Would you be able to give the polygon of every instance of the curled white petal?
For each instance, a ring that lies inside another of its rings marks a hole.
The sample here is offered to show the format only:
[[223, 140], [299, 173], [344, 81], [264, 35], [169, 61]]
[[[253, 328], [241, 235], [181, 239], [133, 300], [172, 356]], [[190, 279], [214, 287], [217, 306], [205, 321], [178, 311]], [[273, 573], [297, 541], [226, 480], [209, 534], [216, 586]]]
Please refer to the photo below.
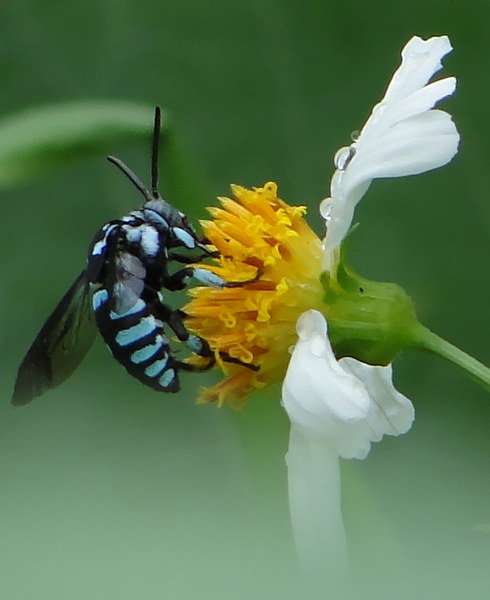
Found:
[[[338, 455], [350, 457], [367, 453], [364, 443], [359, 449], [357, 435], [350, 435], [358, 423], [362, 423], [368, 413], [370, 402], [369, 394], [358, 378], [342, 367], [335, 358], [328, 339], [325, 318], [317, 311], [311, 310], [306, 312], [298, 319], [297, 328], [299, 338], [292, 355], [283, 385], [282, 402], [291, 421], [305, 428], [311, 435], [322, 438]], [[350, 448], [353, 441], [356, 447]]]
[[339, 363], [362, 381], [367, 389], [372, 401], [367, 417], [371, 427], [378, 435], [378, 441], [385, 435], [397, 436], [408, 432], [411, 427], [415, 417], [414, 406], [408, 398], [396, 390], [392, 382], [392, 366], [376, 366], [368, 365], [350, 357], [341, 358]]
[[326, 581], [339, 583], [346, 574], [348, 563], [347, 547], [341, 511], [341, 496], [339, 458], [366, 458], [372, 442], [381, 440], [384, 435], [399, 435], [409, 430], [414, 418], [413, 404], [393, 387], [390, 367], [378, 367], [367, 365], [351, 358], [336, 359], [328, 339], [326, 321], [320, 312], [311, 310], [302, 314], [297, 323], [298, 341], [294, 347], [282, 390], [282, 402], [291, 422], [289, 445], [287, 455], [289, 502], [294, 538], [304, 571], [308, 574], [323, 574]]
[[282, 389], [282, 403], [292, 423], [302, 427], [313, 437], [320, 439], [343, 458], [366, 458], [372, 441], [379, 441], [383, 435], [396, 435], [408, 431], [414, 418], [414, 411], [412, 403], [396, 390], [391, 381], [391, 367], [378, 367], [367, 365], [351, 358], [336, 360], [328, 339], [326, 321], [319, 311], [311, 310], [302, 314], [297, 323], [298, 341], [293, 351]]
[[457, 152], [459, 141], [459, 134], [449, 114], [433, 108], [440, 100], [454, 93], [457, 81], [452, 77], [429, 83], [432, 76], [442, 68], [441, 59], [452, 50], [447, 35], [424, 40], [414, 36], [402, 50], [402, 63], [394, 75], [381, 102], [376, 105], [356, 140], [336, 155], [336, 169], [331, 184], [330, 197], [320, 206], [327, 225], [327, 234], [325, 240], [325, 268], [330, 269], [334, 253], [341, 243], [351, 225], [355, 207], [367, 190], [373, 179], [419, 174], [442, 166], [450, 161]]
[[413, 36], [403, 49], [401, 53], [402, 59], [402, 63], [398, 70], [394, 74], [385, 94], [384, 100], [396, 100], [404, 97], [423, 86], [429, 81], [434, 74], [441, 70], [442, 66], [441, 59], [453, 50], [448, 36], [437, 36], [424, 40], [417, 36]]

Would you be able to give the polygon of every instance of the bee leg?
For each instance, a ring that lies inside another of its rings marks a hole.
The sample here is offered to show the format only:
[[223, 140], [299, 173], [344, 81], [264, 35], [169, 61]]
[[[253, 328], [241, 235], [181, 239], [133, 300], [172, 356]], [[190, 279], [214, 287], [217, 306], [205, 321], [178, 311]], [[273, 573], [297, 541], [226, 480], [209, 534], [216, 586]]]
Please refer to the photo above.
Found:
[[177, 369], [188, 372], [203, 372], [213, 367], [215, 363], [214, 359], [208, 362], [201, 365], [193, 364], [182, 361], [177, 361]]
[[209, 258], [215, 258], [219, 257], [219, 252], [217, 251], [206, 250], [206, 251], [199, 255], [190, 256], [190, 255], [178, 253], [179, 252], [169, 252], [168, 256], [168, 260], [173, 260], [179, 262], [183, 264], [189, 264], [201, 262], [203, 260]]
[[193, 274], [189, 275], [201, 283], [209, 287], [220, 288], [230, 288], [241, 287], [247, 284], [256, 282], [262, 274], [262, 270], [257, 269], [256, 275], [252, 278], [244, 281], [228, 281], [218, 275], [207, 269], [196, 267], [191, 267], [192, 273]]
[[240, 287], [258, 280], [262, 274], [259, 269], [253, 279], [242, 281], [227, 281], [220, 276], [207, 269], [196, 267], [187, 267], [178, 271], [171, 275], [165, 277], [163, 281], [163, 286], [170, 291], [180, 290], [185, 288], [187, 284], [187, 280], [191, 278], [195, 279], [205, 286], [217, 288], [227, 288]]
[[163, 287], [170, 291], [180, 290], [185, 288], [189, 279], [194, 278], [204, 285], [211, 287], [220, 288], [226, 287], [226, 281], [221, 277], [206, 269], [191, 267], [186, 267], [177, 271], [171, 275], [166, 276], [163, 281]]
[[[186, 329], [184, 321], [187, 316], [183, 310], [173, 310], [166, 320], [180, 341], [184, 342], [191, 351], [200, 356], [210, 359], [210, 363], [206, 366], [196, 370], [204, 370], [211, 367], [215, 364], [215, 358], [214, 353], [211, 349], [208, 342], [199, 336], [191, 333]], [[241, 365], [254, 371], [258, 371], [259, 367], [250, 363], [246, 363], [237, 358], [233, 357], [225, 352], [219, 352], [220, 358], [225, 362]]]
[[185, 326], [183, 318], [184, 313], [178, 310], [174, 310], [162, 302], [156, 305], [156, 313], [161, 320], [167, 323], [181, 342], [182, 342], [194, 353], [205, 358], [212, 358], [214, 364], [214, 354], [206, 341], [198, 336], [189, 332]]

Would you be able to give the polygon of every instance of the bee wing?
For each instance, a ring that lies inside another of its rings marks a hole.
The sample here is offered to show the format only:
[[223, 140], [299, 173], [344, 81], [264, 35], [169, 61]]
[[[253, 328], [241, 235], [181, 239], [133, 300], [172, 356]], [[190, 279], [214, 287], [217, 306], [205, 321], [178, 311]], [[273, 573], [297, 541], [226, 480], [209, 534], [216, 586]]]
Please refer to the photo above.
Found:
[[91, 295], [85, 271], [83, 271], [66, 293], [45, 323], [25, 356], [19, 368], [12, 398], [12, 405], [24, 405], [50, 389], [58, 386], [72, 374], [90, 348], [95, 338], [97, 330], [93, 316], [91, 304]]

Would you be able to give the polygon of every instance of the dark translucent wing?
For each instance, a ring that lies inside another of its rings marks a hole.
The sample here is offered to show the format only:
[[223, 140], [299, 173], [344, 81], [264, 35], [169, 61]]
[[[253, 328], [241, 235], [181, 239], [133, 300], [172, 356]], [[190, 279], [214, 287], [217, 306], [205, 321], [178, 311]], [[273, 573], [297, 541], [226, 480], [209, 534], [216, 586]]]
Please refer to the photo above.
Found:
[[97, 331], [90, 302], [91, 297], [85, 272], [83, 271], [61, 300], [44, 325], [25, 356], [19, 368], [12, 398], [12, 405], [24, 405], [32, 401], [32, 399], [59, 385], [72, 374], [92, 345]]

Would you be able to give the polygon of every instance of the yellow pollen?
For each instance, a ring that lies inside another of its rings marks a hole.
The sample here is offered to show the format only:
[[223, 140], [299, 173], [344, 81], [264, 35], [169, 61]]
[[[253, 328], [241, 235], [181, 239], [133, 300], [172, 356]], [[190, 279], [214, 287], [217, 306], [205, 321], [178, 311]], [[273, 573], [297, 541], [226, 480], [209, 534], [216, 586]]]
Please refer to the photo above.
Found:
[[[207, 341], [216, 357], [216, 363], [226, 376], [221, 382], [203, 391], [197, 401], [240, 406], [248, 393], [283, 378], [289, 359], [288, 349], [296, 342], [295, 321], [305, 310], [322, 307], [323, 290], [320, 281], [322, 254], [321, 241], [311, 229], [303, 218], [307, 208], [300, 206], [289, 206], [277, 196], [277, 185], [270, 181], [261, 188], [248, 189], [235, 185], [231, 186], [234, 198], [219, 197], [220, 206], [208, 209], [213, 220], [201, 221], [202, 227], [211, 247], [220, 253], [211, 264], [200, 264], [199, 268], [205, 268], [230, 282], [246, 282], [239, 286], [219, 288], [197, 287], [190, 290], [191, 301], [184, 308], [187, 328]], [[200, 357], [194, 356], [191, 361], [199, 364]], [[227, 361], [227, 357], [245, 364]]]

